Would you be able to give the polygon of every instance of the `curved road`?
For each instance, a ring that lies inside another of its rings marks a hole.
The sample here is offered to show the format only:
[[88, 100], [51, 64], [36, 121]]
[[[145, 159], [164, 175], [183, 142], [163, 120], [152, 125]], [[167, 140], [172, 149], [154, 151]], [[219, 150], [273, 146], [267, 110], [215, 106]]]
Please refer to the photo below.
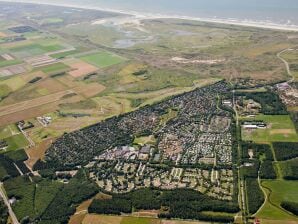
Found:
[[0, 197], [2, 198], [8, 209], [9, 214], [11, 218], [13, 224], [20, 224], [16, 216], [11, 207], [7, 197], [5, 191], [3, 187], [3, 183], [1, 181], [0, 184]]
[[285, 64], [288, 75], [292, 78], [287, 82], [290, 83], [292, 82], [295, 81], [295, 77], [292, 73], [290, 69], [289, 63], [283, 58], [282, 59], [281, 54], [285, 53], [284, 52], [292, 50], [292, 48], [289, 48], [285, 49], [278, 53], [277, 56], [281, 61]]

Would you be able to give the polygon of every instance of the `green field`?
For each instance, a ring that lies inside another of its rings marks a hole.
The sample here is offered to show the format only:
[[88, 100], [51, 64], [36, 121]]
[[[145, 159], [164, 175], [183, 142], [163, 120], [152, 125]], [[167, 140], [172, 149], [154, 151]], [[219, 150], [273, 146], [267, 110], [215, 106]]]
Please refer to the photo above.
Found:
[[8, 87], [10, 86], [5, 85], [1, 85], [0, 83], [0, 102], [1, 100], [1, 99], [5, 97], [10, 93], [11, 93], [12, 90]]
[[40, 55], [48, 52], [52, 52], [60, 50], [62, 50], [64, 47], [58, 44], [47, 45], [35, 44], [29, 44], [22, 46], [14, 47], [10, 49], [12, 53], [18, 57], [22, 58], [26, 57], [30, 57]]
[[7, 138], [4, 138], [4, 141], [6, 141], [8, 145], [8, 149], [7, 147], [6, 151], [21, 149], [26, 147], [30, 144], [29, 143], [25, 137], [21, 132], [20, 134], [18, 134], [11, 136]]
[[82, 51], [75, 49], [77, 50], [72, 50], [64, 52], [51, 55], [51, 57], [58, 58], [62, 58], [72, 55], [76, 54], [81, 52]]
[[68, 71], [70, 68], [70, 67], [64, 64], [59, 62], [59, 63], [54, 64], [45, 66], [40, 68], [39, 69], [48, 74], [53, 74], [57, 73], [64, 72]]
[[2, 127], [0, 129], [0, 139], [4, 139], [12, 136], [12, 135], [20, 133], [16, 126], [17, 125], [12, 124], [4, 127]]
[[264, 121], [267, 125], [267, 128], [265, 129], [250, 130], [246, 130], [242, 129], [242, 139], [246, 141], [263, 142], [297, 142], [298, 140], [298, 136], [295, 129], [294, 125], [289, 115], [259, 115], [252, 119], [242, 118], [242, 120], [260, 120]]
[[20, 60], [7, 60], [3, 61], [0, 61], [0, 68], [3, 67], [15, 65], [22, 63], [22, 61]]
[[57, 18], [52, 17], [54, 18], [47, 18], [42, 20], [41, 23], [41, 24], [45, 25], [52, 24], [62, 23], [64, 20], [60, 18], [56, 17]]
[[96, 53], [87, 55], [81, 57], [81, 59], [88, 63], [92, 64], [97, 67], [102, 68], [108, 67], [113, 65], [118, 64], [124, 61], [125, 61], [125, 59], [117, 55], [107, 52], [100, 52]]
[[258, 218], [274, 220], [293, 220], [298, 222], [298, 218], [289, 213], [280, 207], [280, 203], [285, 200], [288, 201], [294, 202], [298, 202], [298, 182], [296, 181], [274, 180], [265, 180], [267, 181], [262, 181], [262, 185], [264, 189], [265, 189], [267, 193], [268, 199], [264, 207], [258, 212], [257, 216]]
[[14, 77], [0, 81], [0, 85], [5, 85], [9, 87], [12, 91], [14, 91], [24, 86], [27, 83], [19, 76], [14, 76]]

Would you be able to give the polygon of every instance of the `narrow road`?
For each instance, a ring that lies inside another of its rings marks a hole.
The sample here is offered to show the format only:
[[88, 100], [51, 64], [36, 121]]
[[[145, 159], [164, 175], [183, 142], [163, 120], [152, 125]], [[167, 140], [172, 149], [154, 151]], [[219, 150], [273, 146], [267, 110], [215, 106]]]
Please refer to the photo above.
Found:
[[290, 69], [289, 63], [281, 56], [284, 52], [292, 50], [291, 48], [286, 48], [288, 49], [285, 49], [278, 53], [277, 56], [281, 61], [285, 64], [288, 75], [292, 78], [287, 82], [290, 83], [295, 81], [295, 77], [292, 73]]
[[259, 168], [258, 175], [258, 182], [259, 186], [263, 193], [265, 197], [265, 198], [264, 202], [261, 206], [253, 216], [256, 216], [258, 212], [262, 210], [262, 209], [265, 205], [267, 203], [268, 197], [266, 192], [262, 186], [261, 183], [260, 173], [260, 169]]
[[3, 200], [6, 205], [7, 206], [10, 217], [13, 224], [20, 224], [16, 216], [11, 207], [7, 197], [4, 189], [3, 184], [4, 183], [0, 182], [0, 196]]
[[[238, 194], [239, 206], [241, 210], [242, 222], [245, 224], [247, 223], [246, 214], [246, 205], [244, 187], [244, 182], [241, 177], [240, 168], [240, 164], [237, 164], [238, 168]], [[239, 129], [240, 125], [239, 121], [239, 117], [238, 112], [236, 107], [235, 90], [233, 90], [233, 109], [235, 113], [236, 121], [236, 129]], [[240, 145], [238, 140], [238, 147], [237, 145], [238, 155], [238, 161], [236, 162], [239, 162], [241, 158], [241, 150]], [[237, 134], [237, 139], [238, 137], [238, 132]]]

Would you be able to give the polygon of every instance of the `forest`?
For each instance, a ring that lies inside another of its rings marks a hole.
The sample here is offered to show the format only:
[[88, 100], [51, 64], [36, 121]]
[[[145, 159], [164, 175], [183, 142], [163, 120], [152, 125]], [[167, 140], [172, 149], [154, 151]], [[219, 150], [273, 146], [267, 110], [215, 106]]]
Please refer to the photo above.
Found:
[[287, 160], [292, 159], [298, 157], [298, 143], [290, 142], [274, 142], [273, 145], [273, 147], [275, 151], [276, 159], [279, 161]]
[[0, 199], [0, 224], [7, 224], [8, 212], [7, 208], [3, 201]]
[[298, 203], [286, 201], [284, 201], [281, 203], [281, 207], [283, 207], [283, 208], [297, 216], [298, 216]]
[[247, 198], [248, 210], [250, 214], [253, 214], [258, 211], [258, 210], [263, 203], [265, 199], [264, 200], [264, 195], [262, 191], [259, 186], [257, 179], [253, 178], [246, 178], [245, 183], [246, 184]]
[[[95, 199], [88, 209], [89, 213], [106, 214], [115, 214], [119, 215], [122, 213], [129, 213], [133, 210], [146, 209], [144, 210], [153, 209], [160, 209], [162, 210], [159, 215], [162, 218], [171, 218], [194, 219], [225, 222], [229, 222], [233, 220], [233, 214], [239, 211], [238, 203], [217, 200], [202, 194], [193, 190], [183, 189], [167, 190], [163, 191], [155, 189], [145, 188], [147, 189], [142, 189], [132, 192], [124, 194], [113, 194], [111, 199], [107, 199], [103, 200]], [[208, 215], [201, 213], [205, 211], [220, 212], [231, 213], [231, 216], [212, 215]]]
[[244, 93], [238, 93], [238, 96], [243, 96], [247, 99], [251, 99], [261, 104], [261, 113], [267, 115], [287, 115], [288, 113], [286, 108], [277, 94], [271, 91], [267, 91], [269, 92], [264, 92]]

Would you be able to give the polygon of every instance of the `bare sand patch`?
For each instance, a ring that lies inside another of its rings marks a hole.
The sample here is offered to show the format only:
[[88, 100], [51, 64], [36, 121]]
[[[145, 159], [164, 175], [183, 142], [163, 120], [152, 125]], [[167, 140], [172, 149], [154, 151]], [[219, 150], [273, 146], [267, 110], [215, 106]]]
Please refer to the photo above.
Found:
[[84, 76], [95, 72], [99, 69], [98, 68], [94, 66], [82, 61], [83, 62], [78, 62], [70, 65], [73, 70], [69, 72], [70, 75], [76, 78], [79, 77]]
[[54, 140], [55, 139], [47, 139], [34, 147], [27, 149], [26, 152], [29, 158], [25, 163], [31, 168], [32, 168], [35, 163], [40, 159], [43, 159], [46, 151], [50, 145]]
[[204, 64], [211, 65], [221, 63], [225, 61], [224, 59], [212, 59], [208, 60], [198, 59], [189, 59], [178, 57], [174, 57], [170, 60], [177, 62], [177, 63], [186, 64]]

